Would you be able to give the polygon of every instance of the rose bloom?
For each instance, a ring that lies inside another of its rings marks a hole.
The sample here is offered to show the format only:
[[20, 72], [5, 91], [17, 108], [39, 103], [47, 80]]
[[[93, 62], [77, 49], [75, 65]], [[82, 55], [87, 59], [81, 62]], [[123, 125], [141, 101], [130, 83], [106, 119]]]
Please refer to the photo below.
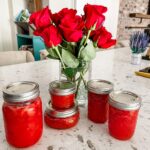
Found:
[[62, 41], [62, 39], [61, 34], [60, 36], [58, 29], [53, 25], [48, 26], [50, 27], [45, 28], [42, 30], [36, 30], [34, 33], [34, 35], [41, 36], [44, 40], [45, 43], [48, 48], [52, 48], [51, 47], [59, 45]]
[[66, 16], [62, 18], [60, 23], [59, 26], [61, 32], [64, 37], [65, 40], [69, 42], [79, 42], [77, 41], [81, 40], [82, 36], [83, 36], [83, 32], [82, 30], [84, 26], [84, 23], [81, 17], [77, 15], [73, 17], [74, 16], [67, 15]]
[[96, 23], [96, 28], [94, 29], [97, 29], [102, 26], [103, 21], [104, 23], [105, 17], [103, 14], [104, 13], [107, 11], [107, 8], [103, 6], [99, 5], [92, 5], [88, 4], [84, 6], [84, 10], [85, 16], [84, 14], [83, 18], [85, 21], [85, 25], [87, 29], [89, 29], [95, 25]]
[[75, 17], [75, 16], [77, 12], [77, 11], [73, 9], [63, 8], [62, 10], [57, 13], [53, 14], [52, 16], [53, 22], [57, 25], [61, 22], [61, 18], [62, 20], [64, 16]]
[[97, 42], [97, 46], [100, 48], [108, 48], [116, 44], [116, 40], [112, 39], [110, 38], [112, 38], [112, 34], [111, 33], [107, 31], [105, 27], [101, 27], [100, 29], [96, 30], [91, 33], [92, 40], [95, 42]]
[[51, 12], [48, 7], [47, 7], [43, 9], [34, 13], [30, 16], [30, 24], [34, 24], [36, 28], [36, 29], [41, 30], [39, 29], [44, 28], [50, 25], [52, 22], [51, 18], [52, 16]]

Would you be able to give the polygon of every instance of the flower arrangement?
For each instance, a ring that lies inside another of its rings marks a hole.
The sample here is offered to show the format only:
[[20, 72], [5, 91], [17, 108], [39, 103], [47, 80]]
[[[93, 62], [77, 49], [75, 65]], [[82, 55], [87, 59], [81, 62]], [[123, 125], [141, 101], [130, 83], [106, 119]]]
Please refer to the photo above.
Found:
[[146, 33], [138, 31], [138, 32], [133, 33], [130, 38], [130, 47], [132, 51], [133, 54], [138, 54], [143, 53], [146, 49], [148, 45], [150, 37], [149, 39], [149, 37]]
[[51, 58], [60, 60], [62, 67], [62, 71], [68, 80], [72, 81], [77, 83], [77, 91], [82, 80], [86, 87], [86, 83], [84, 79], [84, 75], [87, 71], [91, 60], [95, 58], [96, 52], [95, 48], [97, 47], [105, 49], [115, 45], [116, 41], [115, 39], [112, 39], [112, 34], [106, 30], [106, 29], [103, 25], [105, 18], [103, 14], [107, 11], [106, 7], [99, 5], [94, 5], [86, 4], [84, 7], [84, 15], [82, 16], [77, 15], [77, 11], [73, 9], [64, 8], [57, 13], [52, 14], [51, 10], [47, 7], [37, 12], [33, 13], [30, 17], [30, 23], [36, 27], [34, 34], [43, 38], [49, 54], [48, 57]]

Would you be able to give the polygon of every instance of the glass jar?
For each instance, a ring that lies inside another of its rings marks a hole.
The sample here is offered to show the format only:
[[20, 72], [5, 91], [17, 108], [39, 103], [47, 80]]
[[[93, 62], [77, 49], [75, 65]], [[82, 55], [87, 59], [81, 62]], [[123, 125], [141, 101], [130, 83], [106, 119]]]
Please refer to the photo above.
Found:
[[74, 105], [75, 97], [76, 87], [75, 83], [70, 82], [66, 80], [62, 80], [58, 81], [59, 80], [55, 81], [54, 81], [50, 83], [49, 88], [50, 93], [51, 97], [51, 102], [53, 107], [57, 109], [64, 109], [72, 107]]
[[108, 106], [109, 94], [113, 89], [113, 84], [111, 82], [103, 80], [90, 80], [87, 85], [88, 89], [88, 118], [92, 121], [96, 123], [105, 123], [107, 121], [108, 111]]
[[141, 105], [141, 101], [140, 97], [135, 94], [131, 92], [125, 91], [116, 91], [111, 93], [110, 92], [109, 109], [109, 120], [108, 124], [109, 130], [110, 135], [117, 139], [122, 140], [126, 140], [130, 139], [133, 135], [135, 130], [137, 120], [139, 109]]
[[63, 110], [57, 110], [52, 107], [51, 103], [48, 103], [46, 109], [44, 117], [45, 122], [49, 127], [57, 129], [67, 129], [72, 127], [76, 125], [79, 119], [79, 113], [78, 106], [76, 104], [71, 108]]
[[33, 82], [24, 81], [22, 82], [18, 82], [7, 85], [3, 90], [3, 95], [4, 101], [2, 109], [3, 111], [3, 115], [5, 131], [6, 138], [9, 144], [13, 145], [13, 146], [21, 148], [30, 146], [34, 144], [38, 141], [42, 134], [43, 127], [42, 116], [42, 104], [41, 100], [39, 96], [39, 86], [38, 84]]

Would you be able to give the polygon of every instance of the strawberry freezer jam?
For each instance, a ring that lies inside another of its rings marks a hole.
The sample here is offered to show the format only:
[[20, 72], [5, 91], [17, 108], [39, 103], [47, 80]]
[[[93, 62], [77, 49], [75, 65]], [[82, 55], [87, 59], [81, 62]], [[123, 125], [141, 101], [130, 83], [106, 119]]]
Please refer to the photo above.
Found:
[[102, 80], [92, 80], [88, 82], [88, 118], [92, 121], [96, 123], [105, 123], [107, 121], [108, 115], [108, 104], [109, 94], [111, 90], [112, 92], [113, 87], [112, 83], [108, 81]]
[[58, 80], [51, 82], [49, 85], [49, 89], [51, 97], [52, 106], [57, 109], [65, 109], [70, 108], [74, 106], [75, 100], [76, 85], [73, 83], [66, 80], [61, 80], [59, 81]]
[[66, 129], [70, 128], [74, 126], [78, 123], [79, 117], [79, 113], [78, 106], [76, 104], [72, 107], [68, 109], [63, 110], [59, 110], [52, 107], [51, 103], [48, 103], [46, 109], [44, 116], [45, 123], [49, 126], [49, 127], [57, 129]]
[[111, 93], [110, 92], [109, 107], [109, 116], [108, 127], [110, 135], [117, 139], [122, 140], [127, 140], [131, 138], [134, 134], [136, 126], [138, 115], [139, 110], [141, 105], [141, 99], [135, 94], [131, 92], [125, 91], [116, 91]]
[[118, 139], [122, 140], [126, 140], [130, 139], [133, 135], [135, 130], [138, 114], [139, 110], [129, 110], [131, 111], [122, 110], [115, 108], [111, 106], [109, 108], [109, 131], [110, 135]]
[[[5, 131], [6, 138], [7, 142], [15, 147], [21, 148], [30, 146], [36, 143], [40, 138], [42, 134], [43, 127], [42, 114], [42, 104], [41, 99], [39, 96], [38, 85], [35, 83], [33, 83], [25, 81], [26, 82], [18, 82], [16, 86], [16, 84], [10, 86], [11, 89], [5, 88], [5, 91], [3, 91], [4, 102], [3, 107], [2, 106]], [[17, 95], [21, 94], [20, 95], [20, 96]]]

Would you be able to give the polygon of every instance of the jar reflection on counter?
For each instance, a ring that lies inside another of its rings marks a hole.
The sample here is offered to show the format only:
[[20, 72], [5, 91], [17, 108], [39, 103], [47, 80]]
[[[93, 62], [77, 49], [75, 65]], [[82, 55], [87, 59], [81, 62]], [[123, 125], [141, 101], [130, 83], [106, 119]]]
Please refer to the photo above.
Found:
[[88, 118], [92, 121], [96, 123], [105, 123], [107, 121], [108, 115], [108, 104], [109, 94], [113, 89], [113, 84], [111, 82], [103, 80], [92, 80], [88, 82]]
[[125, 91], [115, 91], [111, 93], [110, 92], [109, 109], [109, 117], [108, 126], [110, 135], [117, 139], [122, 140], [126, 140], [130, 139], [133, 135], [135, 131], [138, 115], [139, 110], [141, 105], [141, 100], [139, 96], [131, 92]]
[[24, 81], [22, 82], [18, 82], [10, 84], [4, 88], [3, 93], [4, 101], [2, 111], [3, 109], [3, 115], [5, 131], [6, 138], [8, 143], [16, 147], [21, 148], [30, 146], [36, 143], [40, 138], [42, 134], [43, 129], [42, 110], [42, 102], [40, 97], [39, 96], [39, 86], [38, 84], [33, 82]]
[[74, 105], [75, 99], [76, 86], [75, 83], [70, 82], [66, 80], [61, 80], [59, 81], [58, 80], [51, 82], [49, 85], [49, 90], [51, 97], [52, 106], [57, 109], [66, 109], [72, 107]]
[[74, 126], [78, 123], [79, 117], [79, 113], [78, 106], [76, 104], [71, 108], [63, 110], [56, 110], [56, 109], [52, 107], [51, 103], [49, 102], [47, 105], [46, 110], [44, 116], [45, 123], [50, 127], [52, 128], [59, 129], [66, 129], [70, 128]]

